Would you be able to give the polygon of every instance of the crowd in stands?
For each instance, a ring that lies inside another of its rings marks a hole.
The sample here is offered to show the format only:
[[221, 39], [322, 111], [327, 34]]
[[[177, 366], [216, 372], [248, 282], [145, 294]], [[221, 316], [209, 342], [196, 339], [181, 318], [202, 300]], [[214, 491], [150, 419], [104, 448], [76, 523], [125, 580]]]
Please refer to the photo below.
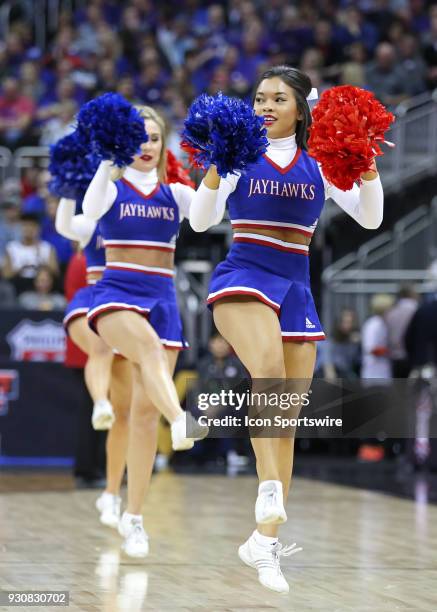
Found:
[[[328, 339], [319, 345], [316, 375], [328, 380], [345, 379], [352, 380], [360, 378], [365, 379], [387, 379], [408, 377], [412, 367], [416, 365], [411, 349], [415, 334], [410, 325], [421, 302], [418, 295], [412, 286], [405, 285], [400, 288], [397, 299], [388, 294], [376, 294], [371, 297], [369, 315], [360, 329], [355, 309], [345, 308], [340, 312], [333, 330]], [[424, 303], [432, 302], [432, 296], [428, 296]]]
[[[86, 3], [73, 3], [74, 11], [60, 13], [58, 26], [48, 37], [45, 49], [36, 46], [31, 21], [25, 12], [13, 12], [8, 33], [0, 44], [0, 144], [13, 150], [22, 145], [51, 144], [70, 130], [78, 107], [87, 100], [105, 91], [117, 91], [131, 101], [154, 105], [164, 113], [171, 127], [170, 146], [177, 154], [180, 129], [189, 104], [199, 93], [220, 91], [248, 99], [257, 76], [268, 64], [289, 63], [305, 70], [320, 90], [336, 84], [349, 83], [372, 89], [385, 104], [393, 107], [404, 99], [437, 87], [437, 5], [423, 0], [302, 1], [291, 3], [287, 0], [230, 0], [226, 3], [197, 0], [184, 0], [159, 3], [152, 0], [90, 0]], [[3, 278], [10, 281], [17, 297], [25, 291], [36, 291], [37, 278], [51, 275], [55, 291], [62, 290], [63, 273], [73, 252], [71, 243], [56, 233], [54, 225], [57, 201], [47, 190], [47, 173], [36, 168], [25, 168], [20, 181], [9, 179], [0, 187], [0, 267]]]
[[343, 0], [308, 0], [291, 3], [287, 0], [230, 0], [226, 3], [197, 0], [159, 2], [151, 0], [90, 0], [80, 9], [60, 14], [58, 27], [48, 39], [46, 49], [36, 48], [31, 23], [19, 12], [13, 20], [4, 41], [0, 43], [0, 143], [13, 149], [24, 144], [50, 144], [69, 131], [79, 104], [107, 90], [117, 91], [130, 100], [153, 105], [162, 109], [173, 128], [175, 138], [192, 98], [205, 91], [213, 93], [220, 91], [248, 99], [256, 76], [269, 64], [289, 63], [305, 70], [320, 90], [336, 84], [347, 83], [372, 89], [386, 105], [393, 106], [405, 99], [437, 87], [437, 6], [423, 0], [360, 0], [354, 3]]

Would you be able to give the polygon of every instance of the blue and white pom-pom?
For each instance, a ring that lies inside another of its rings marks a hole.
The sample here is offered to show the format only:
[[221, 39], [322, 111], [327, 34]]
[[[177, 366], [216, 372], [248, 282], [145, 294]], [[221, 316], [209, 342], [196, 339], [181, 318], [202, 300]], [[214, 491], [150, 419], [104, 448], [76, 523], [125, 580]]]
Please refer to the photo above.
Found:
[[215, 97], [204, 94], [195, 99], [189, 109], [181, 139], [191, 147], [198, 150], [194, 155], [195, 162], [207, 168], [212, 164], [216, 165], [218, 174], [223, 177], [228, 173], [244, 172], [249, 164], [255, 163], [266, 150], [268, 143], [262, 117], [257, 116], [252, 108], [240, 99], [232, 98], [219, 93]]
[[64, 137], [50, 147], [50, 160], [48, 169], [51, 175], [51, 179], [48, 186], [51, 193], [58, 196], [77, 200], [82, 198], [97, 169], [101, 159], [91, 152], [89, 145], [87, 146], [79, 136], [77, 130], [76, 131]]
[[145, 130], [144, 121], [139, 112], [126, 100], [120, 94], [108, 93], [100, 96], [82, 106], [78, 114], [78, 131], [83, 140], [90, 142], [92, 151], [104, 160], [111, 160], [113, 164], [119, 167], [130, 165], [133, 161], [133, 156], [139, 152], [141, 144], [147, 141], [148, 137]]

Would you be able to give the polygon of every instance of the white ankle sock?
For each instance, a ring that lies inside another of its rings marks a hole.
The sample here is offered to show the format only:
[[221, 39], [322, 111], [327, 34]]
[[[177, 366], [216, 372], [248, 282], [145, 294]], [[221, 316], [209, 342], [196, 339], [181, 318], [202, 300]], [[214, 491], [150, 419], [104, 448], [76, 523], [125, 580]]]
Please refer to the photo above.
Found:
[[262, 534], [259, 533], [258, 530], [255, 530], [252, 535], [252, 536], [257, 544], [261, 546], [270, 546], [276, 544], [278, 541], [278, 537], [274, 537], [266, 536]]
[[124, 513], [124, 519], [130, 522], [140, 522], [142, 525], [143, 519], [142, 515], [136, 515], [125, 512]]
[[282, 490], [282, 482], [277, 480], [268, 480], [264, 481], [259, 484], [258, 493], [259, 494], [266, 491], [270, 491], [273, 489], [277, 489]]
[[102, 496], [109, 498], [117, 498], [120, 496], [107, 492], [108, 491], [104, 491], [102, 494]]

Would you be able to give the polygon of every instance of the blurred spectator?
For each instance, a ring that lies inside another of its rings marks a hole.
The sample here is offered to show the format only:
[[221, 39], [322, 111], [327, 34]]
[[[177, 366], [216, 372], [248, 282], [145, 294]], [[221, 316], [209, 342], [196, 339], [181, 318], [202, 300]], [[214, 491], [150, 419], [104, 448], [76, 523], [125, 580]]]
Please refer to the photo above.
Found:
[[205, 385], [217, 385], [218, 381], [213, 379], [244, 378], [246, 375], [246, 371], [239, 360], [232, 351], [231, 347], [223, 337], [216, 332], [211, 338], [208, 344], [209, 353], [200, 360], [197, 369], [199, 378]]
[[367, 64], [366, 77], [366, 85], [376, 96], [382, 103], [388, 106], [395, 106], [408, 97], [406, 89], [406, 75], [403, 70], [397, 63], [396, 53], [394, 47], [389, 43], [385, 42], [379, 44], [376, 50], [375, 56], [375, 60]]
[[385, 321], [388, 329], [388, 340], [389, 352], [392, 364], [392, 372], [394, 378], [405, 378], [409, 376], [410, 367], [405, 346], [404, 339], [406, 330], [414, 314], [418, 307], [418, 295], [412, 286], [405, 286], [400, 289], [396, 303], [387, 313], [385, 317]]
[[150, 63], [145, 62], [140, 74], [136, 82], [136, 94], [144, 103], [152, 106], [158, 104], [161, 98], [163, 90], [168, 79], [157, 60]]
[[78, 36], [74, 46], [75, 51], [80, 54], [83, 53], [98, 53], [100, 50], [98, 36], [99, 27], [105, 20], [101, 7], [94, 3], [87, 6], [85, 10], [86, 13], [83, 21], [77, 30]]
[[342, 64], [340, 74], [340, 84], [347, 84], [359, 87], [364, 87], [366, 79], [365, 66], [367, 55], [365, 46], [359, 42], [351, 44], [347, 51], [347, 58], [346, 62]]
[[76, 102], [72, 100], [68, 100], [59, 104], [57, 116], [51, 119], [43, 126], [40, 141], [41, 145], [49, 146], [68, 134], [74, 132], [74, 127], [75, 115], [78, 109]]
[[427, 67], [427, 83], [429, 88], [433, 88], [437, 87], [437, 5], [430, 8], [430, 30], [423, 37], [423, 54]]
[[58, 118], [61, 110], [62, 105], [66, 102], [71, 103], [76, 103], [80, 101], [80, 96], [76, 96], [76, 88], [71, 78], [63, 78], [56, 86], [55, 90], [51, 91], [39, 101], [38, 108], [36, 112], [36, 117], [38, 121], [43, 122], [53, 118]]
[[[224, 381], [228, 382], [233, 379], [238, 383], [249, 376], [238, 358], [234, 355], [230, 346], [220, 334], [214, 333], [208, 344], [209, 353], [201, 359], [197, 367], [198, 379], [198, 390], [202, 393], [219, 393], [224, 387]], [[225, 458], [229, 468], [237, 468], [246, 466], [248, 462], [243, 439], [224, 438], [213, 440], [205, 440], [200, 442], [196, 454], [200, 451], [206, 460], [209, 455], [213, 457], [221, 456]], [[207, 415], [213, 416], [214, 408], [209, 408]]]
[[174, 69], [183, 65], [187, 53], [195, 47], [195, 42], [193, 33], [189, 30], [189, 23], [183, 15], [179, 15], [172, 20], [165, 20], [157, 27], [157, 39], [162, 50], [166, 56], [170, 65]]
[[140, 52], [140, 40], [143, 33], [147, 31], [148, 27], [147, 21], [143, 19], [139, 10], [136, 6], [131, 5], [125, 7], [123, 11], [119, 32], [122, 48], [122, 53], [129, 63], [132, 68], [137, 69], [138, 67], [138, 60]]
[[337, 378], [351, 379], [355, 379], [359, 377], [359, 370], [361, 357], [360, 338], [355, 311], [347, 308], [342, 310], [330, 337], [320, 346], [321, 358], [318, 365], [323, 369], [324, 378], [328, 380], [333, 380]]
[[47, 210], [47, 199], [49, 195], [48, 186], [49, 176], [50, 176], [47, 170], [41, 171], [36, 170], [35, 174], [36, 180], [36, 190], [30, 193], [28, 196], [24, 198], [22, 206], [22, 212], [26, 214], [31, 214], [38, 215], [41, 220], [46, 216]]
[[327, 20], [321, 19], [315, 24], [313, 32], [313, 47], [319, 50], [323, 58], [323, 65], [326, 67], [331, 67], [339, 64], [344, 60], [343, 49], [334, 36], [333, 25]]
[[372, 297], [371, 304], [371, 316], [367, 319], [362, 328], [362, 358], [361, 379], [388, 379], [392, 378], [392, 369], [389, 354], [388, 328], [385, 318], [389, 310], [393, 304], [393, 300], [392, 296], [385, 294], [377, 294]]
[[363, 13], [358, 7], [350, 4], [344, 12], [339, 14], [341, 26], [338, 30], [336, 38], [340, 44], [344, 47], [354, 43], [362, 43], [370, 53], [374, 50], [378, 41], [378, 32], [374, 25], [367, 21]]
[[62, 310], [66, 307], [66, 299], [59, 293], [53, 292], [54, 280], [53, 274], [51, 270], [48, 266], [40, 266], [37, 271], [34, 280], [34, 287], [32, 291], [26, 291], [19, 296], [18, 302], [21, 307], [28, 310], [39, 310], [43, 311]]
[[2, 269], [4, 278], [12, 282], [18, 294], [32, 287], [37, 270], [42, 265], [47, 265], [55, 276], [58, 276], [59, 269], [56, 254], [52, 246], [48, 243], [40, 239], [40, 223], [37, 215], [26, 214], [22, 214], [21, 219], [21, 238], [18, 240], [12, 240], [6, 246], [6, 251]]
[[424, 61], [419, 52], [418, 41], [414, 35], [406, 33], [398, 42], [399, 64], [406, 76], [406, 83], [405, 90], [409, 96], [415, 96], [426, 91], [426, 66]]
[[406, 350], [411, 368], [418, 368], [429, 365], [437, 366], [437, 298], [430, 301], [425, 302], [420, 305], [414, 313], [406, 330], [404, 340]]
[[14, 288], [12, 284], [5, 280], [0, 279], [0, 308], [3, 309], [14, 308], [16, 305], [16, 293]]
[[22, 63], [19, 72], [20, 80], [20, 90], [21, 94], [34, 101], [37, 101], [43, 94], [45, 86], [41, 78], [40, 70], [38, 64], [32, 61], [26, 61]]
[[[392, 296], [387, 294], [375, 294], [371, 300], [371, 310], [372, 314], [365, 322], [361, 330], [362, 338], [362, 352], [361, 383], [364, 387], [373, 386], [379, 387], [384, 384], [390, 384], [393, 375], [391, 362], [389, 354], [389, 334], [386, 319], [387, 314], [393, 305], [394, 300]], [[360, 461], [373, 462], [381, 461], [385, 455], [384, 446], [369, 439], [362, 441], [357, 451], [357, 456]]]
[[123, 96], [129, 101], [135, 104], [141, 103], [141, 101], [136, 97], [134, 79], [129, 76], [125, 76], [119, 80], [117, 87], [116, 92]]
[[102, 93], [107, 90], [109, 91], [113, 91], [117, 88], [118, 76], [117, 71], [116, 64], [113, 59], [108, 58], [100, 62], [97, 69], [97, 81], [96, 88], [98, 94]]
[[18, 179], [19, 187], [19, 192], [20, 196], [24, 199], [36, 193], [38, 188], [38, 181], [41, 170], [36, 166], [32, 166], [27, 168], [23, 168], [21, 174], [19, 181]]
[[254, 32], [248, 32], [243, 35], [242, 46], [239, 55], [239, 60], [236, 68], [241, 72], [250, 83], [254, 83], [258, 77], [259, 69], [262, 63], [266, 61], [266, 55], [262, 52], [261, 45], [261, 38]]
[[408, 30], [404, 22], [400, 19], [395, 19], [390, 25], [386, 37], [388, 42], [396, 48], [399, 44], [403, 37], [407, 34]]
[[0, 198], [5, 200], [7, 199], [18, 200], [22, 194], [22, 187], [20, 179], [14, 177], [10, 177], [5, 179], [1, 185], [0, 190]]
[[0, 207], [0, 262], [2, 265], [7, 243], [13, 241], [19, 241], [21, 237], [20, 210], [20, 200], [6, 199], [1, 202]]
[[25, 58], [25, 45], [22, 37], [17, 31], [10, 31], [7, 35], [5, 41], [5, 48], [7, 60], [8, 74], [17, 74], [19, 66]]
[[376, 28], [378, 32], [380, 41], [388, 38], [388, 33], [391, 25], [396, 18], [395, 14], [392, 8], [392, 0], [376, 0], [375, 2], [371, 2], [367, 13], [367, 17], [370, 23], [372, 23]]
[[294, 64], [298, 63], [303, 50], [311, 45], [312, 39], [312, 28], [302, 20], [297, 7], [288, 5], [283, 7], [276, 31], [277, 43], [282, 50], [286, 53], [287, 61]]
[[323, 68], [324, 62], [323, 54], [320, 50], [313, 47], [308, 47], [304, 52], [301, 58], [300, 69], [306, 72], [312, 70], [320, 70]]
[[52, 195], [48, 195], [46, 199], [46, 215], [42, 221], [41, 228], [41, 239], [46, 241], [54, 247], [61, 270], [63, 273], [73, 253], [72, 242], [59, 234], [56, 230], [55, 223], [56, 213], [58, 205], [58, 198]]
[[0, 145], [14, 149], [32, 140], [30, 129], [35, 108], [32, 99], [20, 93], [20, 83], [18, 79], [11, 77], [7, 77], [3, 81], [0, 98]]

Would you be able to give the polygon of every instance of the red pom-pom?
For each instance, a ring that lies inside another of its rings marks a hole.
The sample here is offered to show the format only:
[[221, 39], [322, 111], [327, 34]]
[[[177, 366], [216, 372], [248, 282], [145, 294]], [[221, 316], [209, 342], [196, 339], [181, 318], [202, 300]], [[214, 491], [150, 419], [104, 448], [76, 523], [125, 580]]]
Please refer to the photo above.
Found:
[[343, 190], [350, 190], [356, 181], [360, 179], [361, 174], [370, 170], [374, 157], [383, 154], [378, 143], [384, 141], [384, 134], [394, 120], [394, 115], [386, 110], [371, 92], [355, 87], [346, 85], [331, 88], [323, 93], [319, 102], [313, 109], [313, 121], [308, 142], [308, 153], [320, 163], [324, 176], [330, 183]]
[[188, 142], [184, 141], [183, 140], [180, 144], [180, 148], [188, 154], [189, 158], [189, 163], [192, 167], [199, 168], [204, 168], [204, 167], [196, 158], [196, 154], [200, 152], [200, 149], [196, 149], [196, 148], [191, 146]]
[[166, 172], [167, 178], [166, 182], [169, 184], [178, 182], [189, 186], [194, 188], [195, 186], [194, 182], [191, 179], [187, 170], [183, 166], [182, 164], [170, 150], [167, 150], [167, 161]]

